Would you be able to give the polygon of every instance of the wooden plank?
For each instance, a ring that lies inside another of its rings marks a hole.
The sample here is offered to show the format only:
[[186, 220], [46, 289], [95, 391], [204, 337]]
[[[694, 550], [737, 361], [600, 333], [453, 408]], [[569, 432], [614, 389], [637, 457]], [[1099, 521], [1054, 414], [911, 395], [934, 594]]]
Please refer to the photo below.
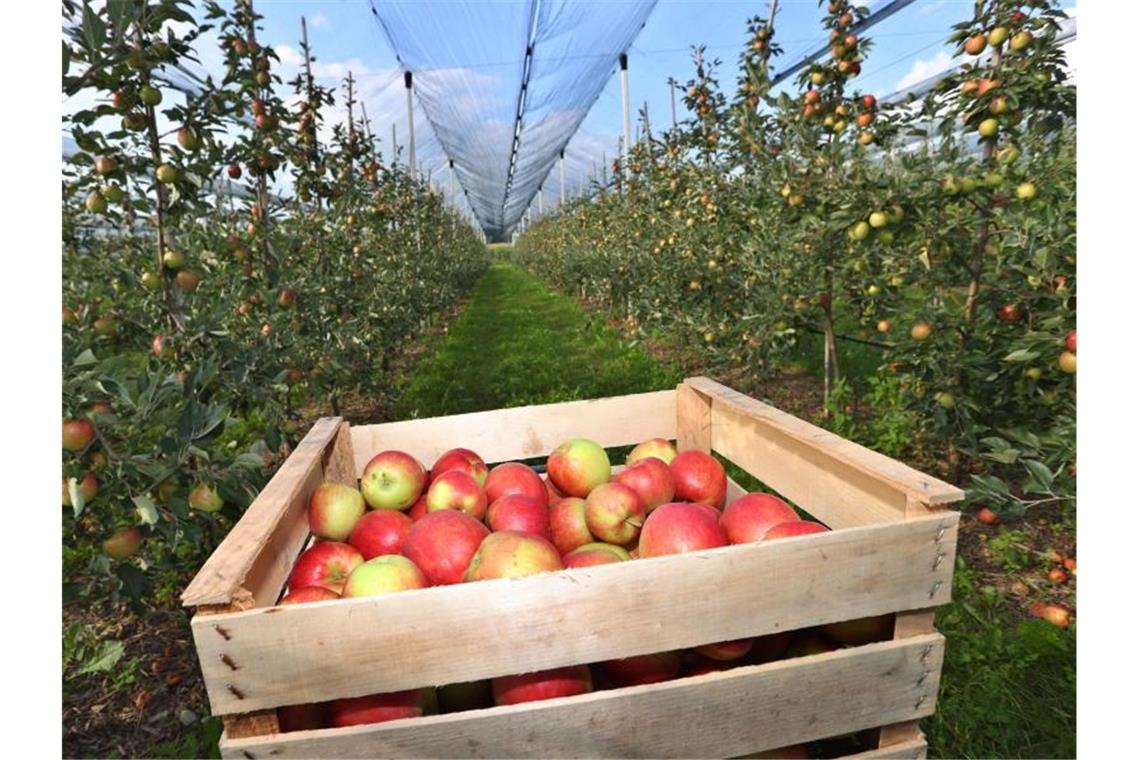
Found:
[[[277, 734], [280, 730], [276, 709], [269, 709], [250, 713], [225, 715], [222, 718], [224, 735], [233, 738], [257, 737]], [[247, 609], [248, 599], [244, 598], [228, 606], [216, 606], [199, 608], [196, 612], [196, 616], [208, 616], [222, 613], [228, 611], [236, 611]]]
[[327, 449], [324, 457], [323, 474], [325, 480], [357, 487], [358, 485], [350, 424], [345, 420], [340, 425], [332, 445]]
[[[830, 462], [846, 478], [858, 473], [893, 493], [910, 496], [927, 505], [949, 504], [965, 498], [962, 490], [899, 462], [809, 423], [706, 378], [688, 378], [685, 383], [712, 398], [714, 449], [719, 450], [716, 444], [718, 429], [733, 426], [742, 418], [755, 422], [748, 429], [766, 440], [790, 443], [789, 455], [815, 462]], [[764, 481], [787, 462], [775, 458], [767, 461], [760, 459], [752, 463], [767, 473], [752, 473]]]
[[871, 728], [880, 720], [929, 715], [938, 675], [918, 683], [931, 664], [941, 660], [945, 639], [935, 634], [899, 642], [893, 641], [667, 682], [531, 703], [363, 726], [291, 733], [251, 740], [223, 739], [223, 757], [294, 757], [725, 757]]
[[609, 398], [513, 408], [440, 417], [351, 427], [357, 477], [374, 455], [386, 449], [397, 449], [413, 454], [428, 468], [446, 450], [457, 447], [470, 448], [490, 463], [545, 456], [566, 440], [576, 437], [591, 438], [606, 447], [634, 444], [653, 437], [674, 438], [676, 422], [675, 391], [670, 390]]
[[748, 493], [744, 488], [730, 477], [727, 480], [726, 498], [725, 502], [726, 506], [742, 496]]
[[927, 743], [920, 731], [919, 738], [881, 747], [846, 756], [842, 760], [870, 759], [881, 760], [920, 760], [927, 757]]
[[[935, 610], [931, 608], [896, 613], [893, 634], [893, 640], [903, 640], [914, 637], [926, 635], [935, 632]], [[923, 736], [918, 720], [885, 725], [881, 728], [879, 738], [879, 749], [887, 749], [921, 740]]]
[[710, 397], [686, 383], [679, 384], [676, 391], [677, 439], [677, 451], [696, 450], [710, 452], [712, 444], [711, 405]]
[[[953, 557], [934, 563], [941, 546], [954, 544], [959, 514], [948, 512], [896, 524], [873, 526], [521, 578], [426, 589], [384, 596], [261, 609], [192, 621], [192, 628], [213, 713], [221, 714], [458, 682], [667, 650], [942, 604], [949, 600]], [[622, 614], [613, 615], [613, 598], [625, 599]]]
[[252, 595], [257, 607], [273, 604], [308, 533], [308, 525], [304, 518], [309, 496], [322, 479], [322, 458], [326, 448], [339, 432], [342, 418], [323, 418], [318, 420], [206, 562], [182, 594], [182, 605], [196, 607], [231, 604], [238, 597]]

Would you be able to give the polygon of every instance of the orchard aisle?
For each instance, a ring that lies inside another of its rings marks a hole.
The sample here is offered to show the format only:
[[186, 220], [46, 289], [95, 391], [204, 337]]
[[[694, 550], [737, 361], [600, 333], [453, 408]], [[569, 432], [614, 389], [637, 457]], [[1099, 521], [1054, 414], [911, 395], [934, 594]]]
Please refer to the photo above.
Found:
[[662, 365], [639, 346], [631, 346], [598, 316], [591, 315], [567, 297], [548, 290], [537, 279], [508, 264], [494, 263], [474, 288], [472, 300], [451, 328], [448, 337], [417, 366], [396, 407], [396, 419], [444, 415], [514, 406], [618, 395], [671, 388], [683, 377], [680, 369]]

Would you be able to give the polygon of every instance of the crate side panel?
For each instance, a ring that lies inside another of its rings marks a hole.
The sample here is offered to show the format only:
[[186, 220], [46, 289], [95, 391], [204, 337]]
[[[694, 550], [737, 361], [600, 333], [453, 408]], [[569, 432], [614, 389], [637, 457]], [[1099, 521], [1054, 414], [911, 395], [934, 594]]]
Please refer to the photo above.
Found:
[[456, 447], [470, 448], [490, 463], [545, 456], [567, 439], [578, 437], [591, 438], [606, 447], [634, 444], [653, 437], [674, 438], [676, 431], [676, 412], [675, 391], [668, 390], [609, 398], [513, 408], [449, 416], [352, 427], [352, 440], [358, 477], [371, 457], [386, 449], [401, 450], [413, 454], [428, 468], [443, 452]]
[[[194, 619], [192, 627], [213, 712], [220, 714], [457, 682], [660, 651], [947, 603], [958, 513], [949, 512], [896, 524], [874, 526], [522, 578], [436, 588], [364, 599], [338, 600]], [[621, 599], [623, 614], [613, 615], [614, 598]]]
[[242, 751], [260, 757], [726, 757], [870, 728], [886, 721], [920, 717], [932, 713], [944, 640], [937, 634], [899, 642], [893, 641], [765, 665], [751, 666], [675, 681], [505, 707], [343, 729], [329, 729], [242, 740], [225, 738], [223, 756], [243, 758]]

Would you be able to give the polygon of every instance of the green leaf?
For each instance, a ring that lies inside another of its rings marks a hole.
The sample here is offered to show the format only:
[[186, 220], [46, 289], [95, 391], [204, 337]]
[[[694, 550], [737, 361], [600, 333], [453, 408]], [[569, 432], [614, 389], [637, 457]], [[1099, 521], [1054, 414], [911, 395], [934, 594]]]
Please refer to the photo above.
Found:
[[124, 647], [121, 641], [104, 641], [91, 659], [90, 659], [77, 671], [77, 675], [85, 675], [94, 673], [110, 671], [122, 657], [124, 653]]
[[1024, 465], [1034, 479], [1043, 487], [1034, 491], [1040, 493], [1046, 493], [1050, 492], [1053, 484], [1054, 476], [1053, 472], [1044, 464], [1035, 460], [1024, 460]]
[[106, 41], [106, 25], [96, 12], [85, 2], [83, 13], [83, 32], [92, 60], [101, 57], [99, 50]]
[[70, 47], [65, 40], [62, 44], [62, 70], [63, 76], [67, 76], [69, 69], [71, 57]]
[[1028, 349], [1019, 349], [1012, 352], [1005, 357], [1003, 361], [1012, 362], [1026, 362], [1034, 360], [1040, 356], [1039, 352]]
[[72, 477], [68, 479], [67, 486], [70, 499], [72, 503], [73, 511], [73, 515], [76, 519], [81, 516], [86, 505], [86, 501], [79, 487], [79, 483], [77, 478]]
[[158, 511], [156, 505], [149, 495], [145, 494], [131, 498], [136, 507], [136, 511], [141, 522], [146, 525], [151, 526], [155, 525], [158, 520]]
[[91, 349], [87, 349], [74, 359], [72, 365], [77, 368], [91, 365], [97, 363], [96, 357]]
[[1005, 464], [1011, 464], [1015, 462], [1021, 454], [1019, 450], [1010, 448], [1010, 449], [999, 450], [982, 454], [982, 458], [988, 459], [994, 461]]

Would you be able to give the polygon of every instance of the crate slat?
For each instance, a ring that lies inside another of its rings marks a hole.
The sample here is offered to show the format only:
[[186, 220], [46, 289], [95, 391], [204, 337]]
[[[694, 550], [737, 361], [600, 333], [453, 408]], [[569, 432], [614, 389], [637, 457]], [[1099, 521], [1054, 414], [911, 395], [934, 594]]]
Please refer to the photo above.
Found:
[[386, 449], [396, 449], [413, 454], [428, 468], [446, 450], [456, 447], [470, 448], [490, 463], [545, 456], [566, 440], [576, 437], [590, 438], [605, 447], [633, 444], [653, 437], [674, 438], [676, 431], [676, 393], [671, 390], [600, 399], [521, 407], [440, 417], [351, 427], [357, 476], [374, 455]]
[[308, 526], [305, 516], [309, 496], [323, 478], [325, 451], [347, 425], [338, 417], [319, 419], [205, 563], [180, 597], [184, 606], [193, 607], [228, 605], [236, 602], [245, 606], [265, 606], [273, 604], [308, 534]]
[[843, 760], [869, 759], [882, 760], [921, 760], [926, 757], [928, 745], [921, 733], [919, 738], [877, 748], [846, 756]]
[[341, 729], [325, 729], [249, 739], [223, 738], [222, 749], [224, 757], [566, 757], [687, 757], [732, 756], [870, 728], [882, 720], [922, 717], [933, 712], [944, 645], [943, 636], [933, 634], [900, 641], [893, 641], [673, 681], [526, 704]]
[[333, 601], [194, 618], [192, 628], [213, 713], [223, 714], [464, 681], [660, 651], [941, 604], [949, 601], [958, 513], [948, 512], [908, 521], [527, 577], [435, 588], [371, 598]]

